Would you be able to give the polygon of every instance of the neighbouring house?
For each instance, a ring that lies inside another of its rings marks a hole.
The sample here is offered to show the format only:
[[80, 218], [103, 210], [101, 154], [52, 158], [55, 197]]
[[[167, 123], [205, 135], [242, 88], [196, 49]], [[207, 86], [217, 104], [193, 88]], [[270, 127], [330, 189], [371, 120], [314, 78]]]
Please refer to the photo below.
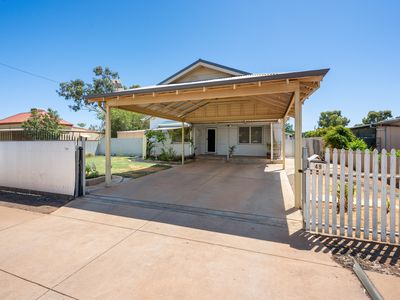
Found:
[[[4, 136], [8, 139], [13, 139], [18, 140], [20, 135], [23, 131], [22, 124], [26, 121], [31, 117], [31, 112], [23, 112], [5, 118], [0, 120], [0, 141]], [[91, 130], [84, 128], [75, 126], [71, 123], [65, 120], [60, 119], [59, 125], [60, 124], [64, 133], [68, 134], [68, 136], [76, 138], [83, 137], [87, 138], [87, 140], [99, 140], [103, 134], [102, 132]], [[45, 114], [47, 110], [41, 109], [37, 109], [38, 113]]]
[[359, 138], [363, 139], [370, 148], [377, 148], [380, 152], [380, 150], [385, 149], [389, 151], [392, 149], [400, 149], [400, 117], [395, 118], [371, 124], [355, 126], [349, 129]]

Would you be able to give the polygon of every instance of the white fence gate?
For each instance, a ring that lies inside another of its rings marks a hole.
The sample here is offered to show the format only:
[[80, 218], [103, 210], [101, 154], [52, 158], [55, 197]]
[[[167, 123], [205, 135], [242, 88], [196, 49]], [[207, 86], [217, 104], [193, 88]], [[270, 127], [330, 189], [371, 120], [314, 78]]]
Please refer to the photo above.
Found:
[[305, 227], [308, 231], [333, 235], [399, 244], [399, 231], [400, 215], [399, 211], [398, 164], [395, 149], [388, 153], [384, 149], [379, 155], [377, 149], [371, 153], [367, 150], [363, 153], [356, 151], [335, 150], [326, 149], [324, 161], [311, 161], [305, 172], [304, 215]]

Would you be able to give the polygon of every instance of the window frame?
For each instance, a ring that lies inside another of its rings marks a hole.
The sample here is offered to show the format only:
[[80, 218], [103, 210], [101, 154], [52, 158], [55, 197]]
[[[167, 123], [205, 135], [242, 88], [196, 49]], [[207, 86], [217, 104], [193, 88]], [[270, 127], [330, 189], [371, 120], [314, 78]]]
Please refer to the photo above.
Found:
[[[261, 126], [238, 126], [238, 144], [241, 145], [262, 145], [264, 142], [264, 126], [260, 125]], [[240, 140], [240, 136], [239, 131], [240, 133], [240, 128], [248, 128], [249, 132], [249, 142], [247, 143], [241, 143]], [[257, 143], [252, 142], [252, 128], [255, 128], [253, 127], [261, 128], [261, 142], [255, 142]]]

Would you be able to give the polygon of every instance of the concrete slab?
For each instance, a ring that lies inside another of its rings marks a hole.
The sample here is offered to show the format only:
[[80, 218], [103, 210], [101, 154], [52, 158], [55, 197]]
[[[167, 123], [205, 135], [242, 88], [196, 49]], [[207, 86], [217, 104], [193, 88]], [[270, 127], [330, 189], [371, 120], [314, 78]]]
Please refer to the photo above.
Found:
[[270, 225], [258, 224], [209, 215], [198, 215], [187, 213], [179, 213], [167, 211], [142, 227], [140, 230], [170, 236], [219, 245], [282, 257], [294, 258], [312, 263], [318, 263], [333, 266], [339, 266], [326, 254], [327, 249], [320, 244], [317, 239], [301, 230], [302, 226], [301, 222], [278, 223], [271, 220]]
[[18, 224], [41, 217], [44, 215], [37, 213], [33, 213], [28, 211], [0, 206], [0, 230], [2, 230], [9, 227], [14, 226]]
[[70, 300], [75, 299], [65, 295], [61, 294], [51, 290], [50, 290], [44, 294], [44, 295], [39, 298], [39, 300]]
[[367, 299], [355, 278], [346, 269], [285, 259], [262, 254], [150, 233], [137, 232], [93, 262], [79, 271], [56, 287], [56, 290], [80, 299], [94, 298], [109, 299], [127, 299], [131, 298], [142, 299], [269, 299], [325, 299], [330, 297], [336, 299]]
[[94, 195], [119, 197], [127, 199], [141, 200], [184, 205], [244, 213], [248, 213], [301, 220], [301, 215], [299, 211], [293, 208], [294, 204], [293, 193], [286, 175], [279, 165], [259, 163], [228, 163], [217, 160], [211, 161], [203, 160], [179, 167], [175, 167], [166, 171], [150, 175], [122, 184], [117, 185], [110, 188], [96, 191]]
[[385, 300], [394, 300], [399, 299], [400, 291], [400, 278], [396, 276], [392, 275], [388, 275], [370, 271], [366, 271], [367, 275], [381, 294]]
[[48, 215], [5, 230], [0, 231], [0, 268], [11, 273], [49, 287], [53, 286], [116, 244], [132, 232], [131, 230], [59, 217]]
[[36, 299], [45, 293], [47, 289], [41, 286], [27, 281], [12, 275], [6, 273], [0, 270], [0, 299]]

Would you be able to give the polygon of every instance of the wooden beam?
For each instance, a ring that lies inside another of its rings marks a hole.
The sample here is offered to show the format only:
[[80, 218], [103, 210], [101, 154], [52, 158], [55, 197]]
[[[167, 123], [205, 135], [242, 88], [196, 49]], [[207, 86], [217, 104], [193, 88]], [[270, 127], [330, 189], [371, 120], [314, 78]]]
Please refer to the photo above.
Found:
[[122, 96], [118, 99], [114, 98], [106, 100], [109, 105], [114, 107], [118, 106], [133, 105], [138, 105], [156, 103], [163, 103], [201, 100], [236, 97], [241, 97], [255, 95], [263, 95], [293, 92], [298, 85], [297, 83], [272, 83], [268, 84], [264, 84], [261, 86], [237, 86], [235, 90], [231, 89], [208, 89], [204, 92], [199, 91], [199, 90], [187, 92], [182, 91], [177, 95], [174, 93], [156, 93], [153, 95], [137, 94], [134, 100], [130, 95], [126, 96]]
[[186, 109], [181, 113], [180, 117], [183, 117], [209, 104], [209, 102], [207, 101], [202, 101], [201, 104], [193, 104], [194, 107], [189, 107], [191, 108]]
[[189, 115], [185, 118], [187, 122], [194, 123], [198, 123], [219, 122], [224, 122], [233, 121], [237, 122], [252, 121], [256, 120], [265, 121], [265, 120], [272, 121], [276, 121], [281, 118], [282, 114], [269, 114], [265, 115], [239, 115], [233, 116], [235, 115], [227, 116], [218, 116], [200, 117], [192, 116], [192, 117]]
[[106, 104], [105, 121], [105, 182], [107, 187], [111, 186], [112, 181], [111, 160], [111, 107], [107, 105]]
[[118, 108], [126, 110], [148, 115], [162, 118], [169, 119], [177, 121], [182, 121], [183, 119], [174, 115], [167, 114], [159, 112], [159, 111], [147, 109], [138, 106], [132, 105], [128, 105], [130, 106], [123, 106]]
[[286, 164], [285, 162], [286, 156], [285, 150], [286, 138], [286, 133], [285, 128], [286, 120], [284, 119], [282, 119], [281, 126], [282, 126], [281, 130], [282, 134], [281, 147], [281, 157], [283, 166], [282, 166], [285, 171]]
[[182, 165], [184, 165], [185, 154], [184, 149], [184, 123], [182, 120], [181, 133], [181, 144], [182, 148], [181, 152], [182, 151], [181, 155]]
[[300, 92], [298, 88], [294, 93], [295, 117], [295, 194], [295, 208], [301, 208], [302, 204], [302, 174], [299, 172], [302, 168], [302, 104], [300, 98]]
[[295, 99], [294, 95], [296, 94], [294, 92], [293, 95], [291, 97], [289, 104], [286, 109], [284, 116], [283, 120], [284, 118], [285, 120], [288, 116], [293, 106]]

